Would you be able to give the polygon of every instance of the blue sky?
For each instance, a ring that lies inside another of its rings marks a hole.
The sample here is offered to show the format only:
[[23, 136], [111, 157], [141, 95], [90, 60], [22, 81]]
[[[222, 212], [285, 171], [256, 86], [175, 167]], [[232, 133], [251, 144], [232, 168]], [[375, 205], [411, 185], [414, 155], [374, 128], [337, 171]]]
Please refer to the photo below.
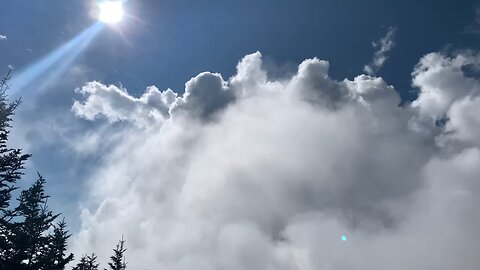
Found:
[[[244, 55], [258, 50], [278, 64], [295, 66], [304, 59], [315, 56], [331, 61], [331, 76], [340, 79], [356, 75], [373, 54], [371, 42], [380, 38], [390, 26], [397, 27], [396, 48], [380, 75], [398, 87], [405, 97], [410, 89], [410, 71], [421, 55], [453, 46], [457, 48], [468, 48], [478, 42], [478, 37], [464, 33], [465, 27], [473, 22], [477, 1], [419, 1], [415, 2], [393, 1], [288, 1], [146, 1], [131, 1], [127, 4], [129, 12], [138, 19], [123, 22], [124, 39], [114, 31], [106, 30], [84, 54], [80, 61], [97, 72], [89, 80], [100, 80], [109, 83], [121, 83], [133, 93], [140, 93], [147, 85], [155, 85], [161, 89], [171, 88], [181, 93], [185, 81], [202, 71], [213, 71], [232, 76], [237, 61]], [[90, 7], [88, 1], [67, 1], [53, 0], [32, 2], [27, 0], [6, 0], [0, 13], [0, 30], [9, 36], [9, 41], [1, 44], [3, 52], [0, 62], [2, 66], [12, 65], [19, 69], [51, 51], [93, 23], [88, 15]]]
[[[24, 100], [16, 115], [11, 142], [33, 154], [23, 186], [32, 182], [35, 170], [47, 178], [51, 208], [64, 214], [73, 233], [71, 250], [77, 253], [96, 251], [104, 259], [120, 235], [126, 235], [132, 267], [177, 270], [195, 267], [202, 269], [348, 269], [395, 269], [392, 262], [410, 269], [467, 269], [480, 264], [476, 254], [456, 253], [468, 242], [467, 251], [480, 248], [471, 224], [480, 225], [478, 206], [480, 155], [478, 111], [480, 104], [480, 52], [480, 2], [471, 0], [415, 1], [274, 0], [270, 1], [182, 0], [129, 0], [124, 2], [125, 17], [117, 24], [103, 26], [90, 43], [77, 46], [38, 78], [12, 94]], [[94, 16], [98, 0], [3, 0], [0, 12], [0, 71], [13, 66], [13, 81], [23, 79], [37, 62], [100, 22]], [[44, 87], [41, 81], [68, 62], [53, 82]], [[425, 240], [439, 247], [436, 256], [423, 246]], [[367, 262], [382, 257], [375, 268]], [[166, 239], [165, 244], [152, 241], [159, 238]], [[74, 54], [79, 54], [72, 62], [66, 60]], [[142, 255], [146, 261], [134, 260]]]

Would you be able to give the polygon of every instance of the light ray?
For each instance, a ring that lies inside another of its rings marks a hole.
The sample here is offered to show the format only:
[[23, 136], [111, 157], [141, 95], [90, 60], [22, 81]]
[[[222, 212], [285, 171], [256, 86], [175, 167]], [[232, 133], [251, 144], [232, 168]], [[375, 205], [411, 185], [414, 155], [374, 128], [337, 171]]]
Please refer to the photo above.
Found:
[[43, 89], [57, 80], [59, 76], [63, 74], [79, 55], [87, 48], [103, 27], [103, 23], [97, 22], [85, 30], [63, 45], [28, 67], [12, 78], [11, 85], [11, 94], [16, 95], [23, 91], [27, 87], [32, 85], [32, 83], [37, 83], [37, 85], [33, 86], [36, 90]]

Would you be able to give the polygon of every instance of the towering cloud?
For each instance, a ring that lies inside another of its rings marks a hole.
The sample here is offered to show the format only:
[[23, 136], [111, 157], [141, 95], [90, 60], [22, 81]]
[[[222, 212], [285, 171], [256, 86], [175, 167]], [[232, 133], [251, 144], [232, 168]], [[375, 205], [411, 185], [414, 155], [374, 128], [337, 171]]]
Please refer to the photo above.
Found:
[[[117, 132], [122, 132], [122, 139], [108, 151], [92, 175], [88, 195], [83, 207], [81, 231], [75, 235], [74, 250], [79, 254], [93, 251], [107, 259], [112, 246], [123, 233], [127, 241], [129, 267], [133, 269], [306, 269], [476, 269], [479, 264], [480, 235], [477, 231], [480, 224], [480, 154], [478, 113], [480, 84], [477, 78], [468, 76], [466, 69], [477, 68], [480, 63], [478, 54], [464, 52], [450, 57], [437, 52], [424, 56], [413, 71], [413, 83], [419, 90], [419, 97], [412, 104], [399, 107], [400, 99], [395, 89], [381, 78], [361, 74], [352, 80], [335, 81], [328, 76], [329, 63], [315, 58], [303, 61], [293, 76], [273, 80], [267, 76], [260, 53], [249, 54], [237, 65], [237, 74], [226, 80], [219, 74], [203, 72], [186, 83], [184, 94], [178, 95], [171, 90], [161, 91], [151, 86], [140, 98], [133, 97], [124, 89], [92, 82], [77, 90], [86, 98], [73, 104], [73, 110], [78, 117], [93, 121], [103, 118], [101, 125], [106, 129], [115, 122], [125, 123]], [[339, 240], [342, 235], [348, 235], [346, 243]], [[387, 39], [381, 47], [390, 46]]]

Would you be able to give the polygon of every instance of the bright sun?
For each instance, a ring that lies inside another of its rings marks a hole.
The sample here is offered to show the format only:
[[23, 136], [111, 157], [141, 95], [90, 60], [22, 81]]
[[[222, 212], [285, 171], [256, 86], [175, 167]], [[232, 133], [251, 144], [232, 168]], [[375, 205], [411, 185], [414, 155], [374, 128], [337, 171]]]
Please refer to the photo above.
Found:
[[124, 14], [123, 5], [123, 4], [121, 0], [115, 1], [110, 1], [108, 0], [103, 2], [99, 3], [99, 20], [105, 23], [113, 24], [119, 22], [122, 18]]

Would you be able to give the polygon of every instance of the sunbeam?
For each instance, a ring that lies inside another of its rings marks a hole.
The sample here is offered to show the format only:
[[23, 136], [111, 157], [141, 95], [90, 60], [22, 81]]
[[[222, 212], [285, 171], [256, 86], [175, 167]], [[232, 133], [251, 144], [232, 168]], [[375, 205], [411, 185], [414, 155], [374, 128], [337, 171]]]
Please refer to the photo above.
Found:
[[11, 95], [19, 95], [25, 88], [33, 83], [38, 83], [35, 88], [36, 90], [43, 89], [55, 82], [61, 74], [63, 74], [79, 55], [87, 48], [103, 27], [102, 23], [98, 22], [83, 31], [65, 44], [60, 47], [28, 67], [17, 75], [13, 77], [11, 85]]

